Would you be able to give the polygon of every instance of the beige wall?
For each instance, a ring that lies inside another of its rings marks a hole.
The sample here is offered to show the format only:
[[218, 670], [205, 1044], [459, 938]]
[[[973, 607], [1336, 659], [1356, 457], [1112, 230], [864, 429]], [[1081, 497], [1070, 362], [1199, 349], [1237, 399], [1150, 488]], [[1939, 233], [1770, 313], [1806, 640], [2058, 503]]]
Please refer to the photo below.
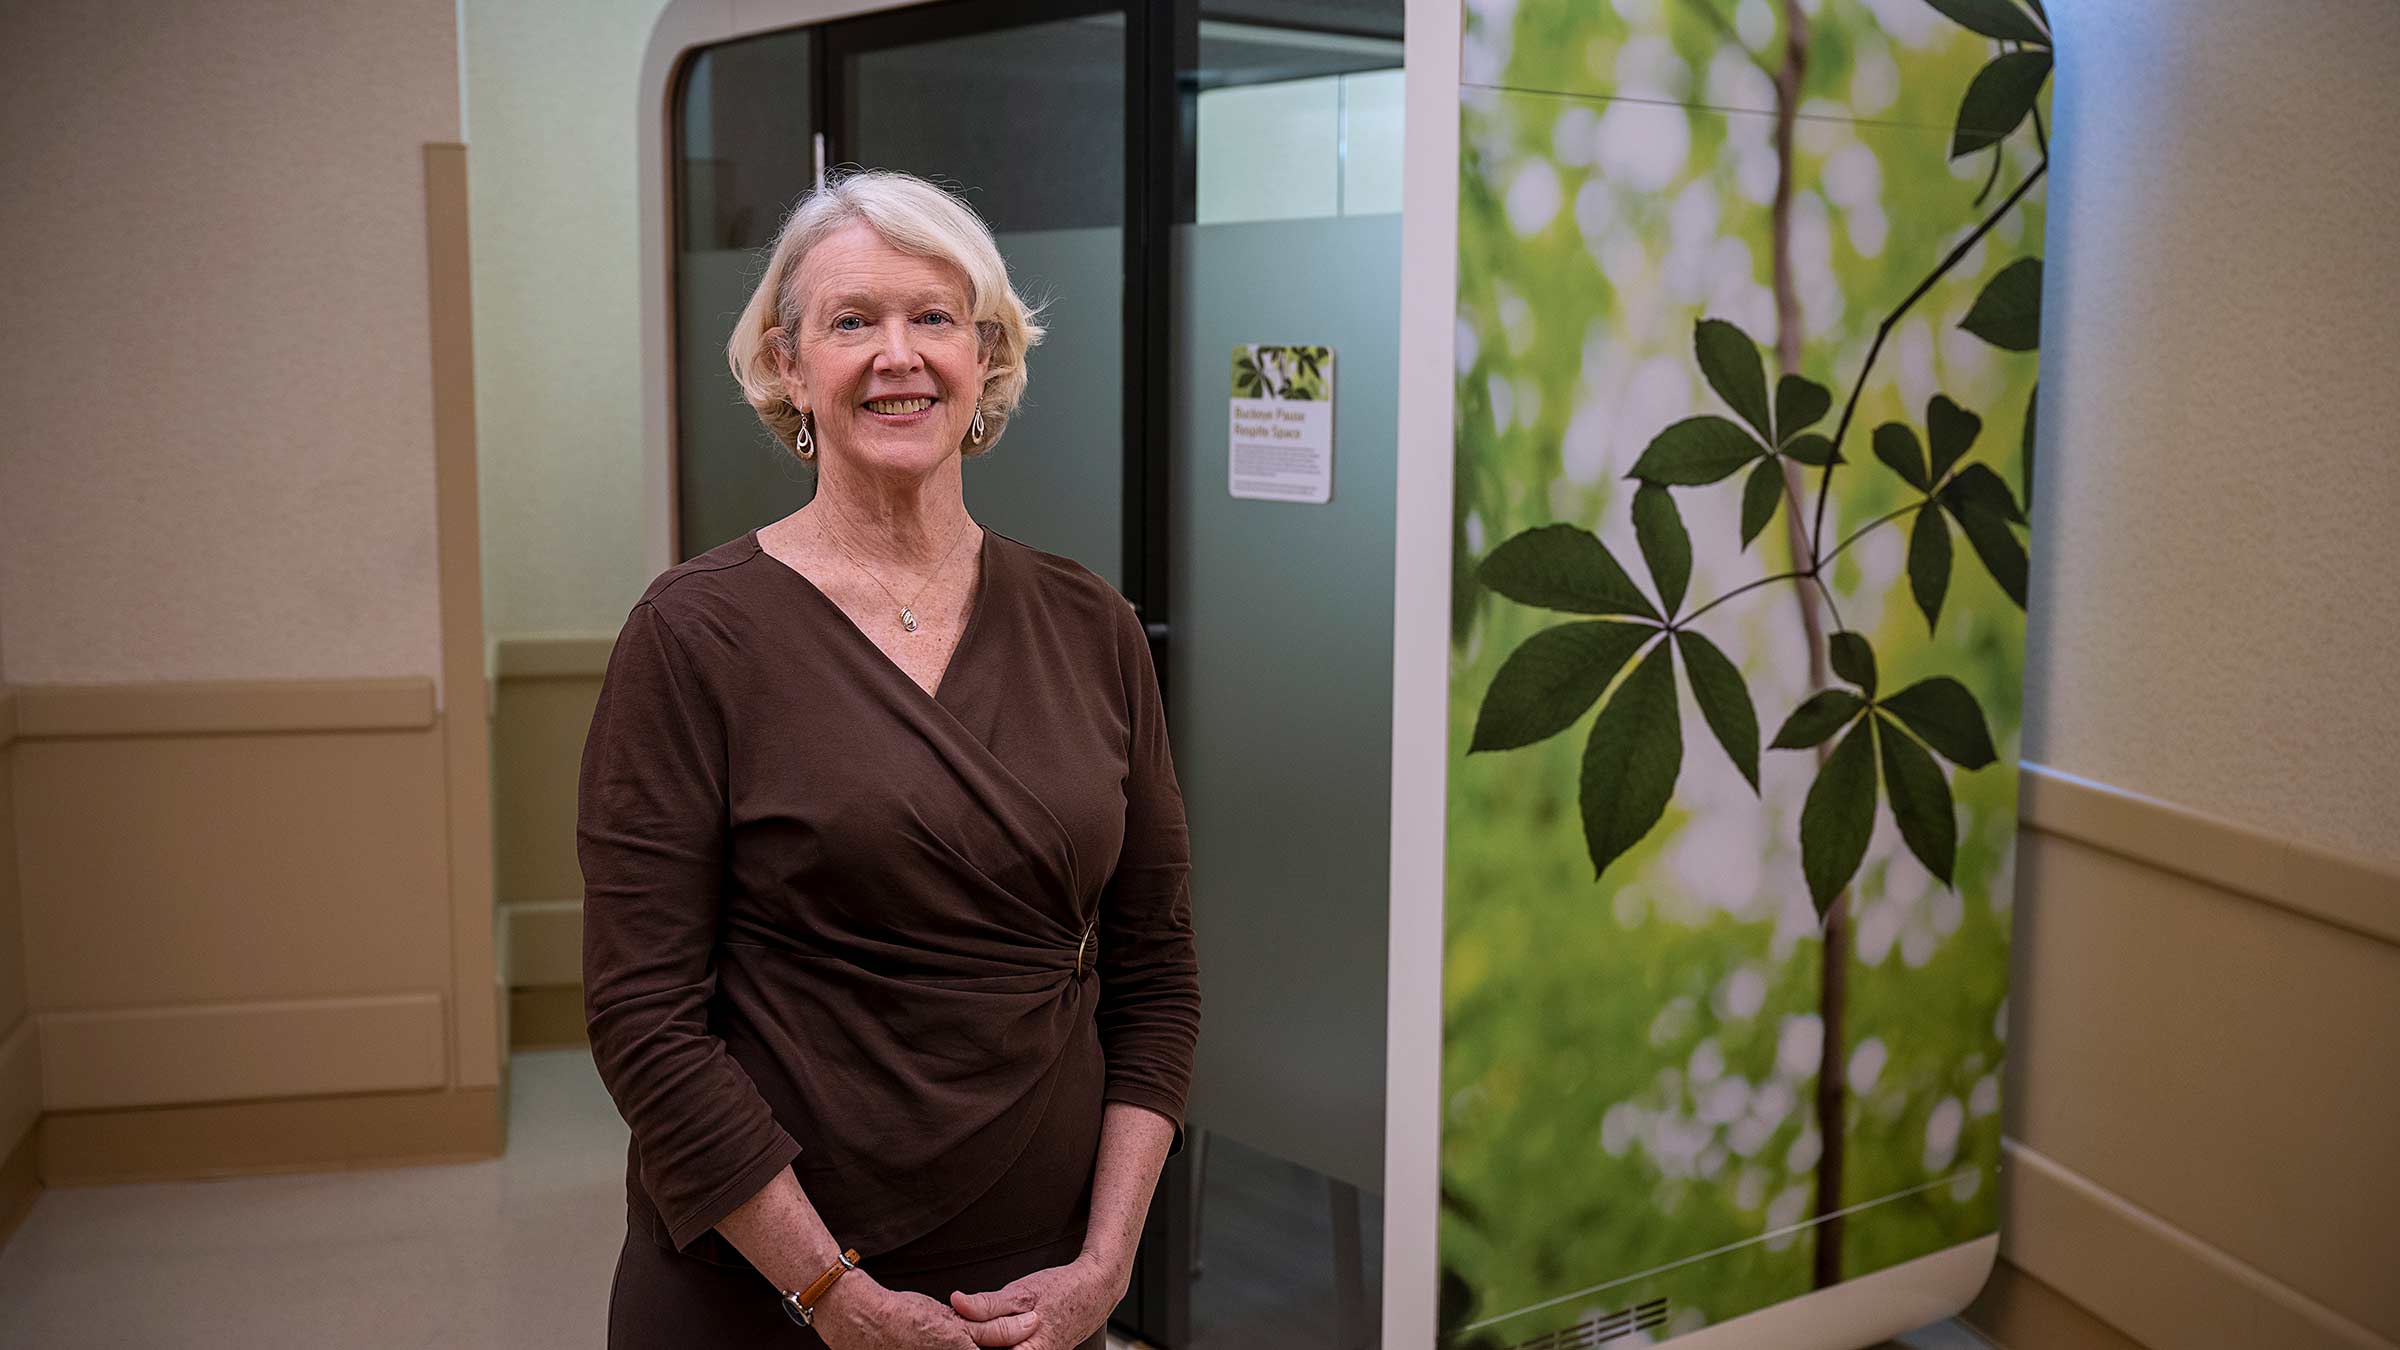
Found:
[[566, 633], [613, 634], [651, 575], [643, 538], [645, 475], [639, 364], [635, 104], [644, 46], [666, 0], [578, 0], [572, 3], [465, 0], [462, 42], [471, 160], [479, 442], [482, 452], [485, 588], [489, 630], [497, 638]]
[[0, 11], [0, 160], [12, 169], [0, 216], [12, 309], [0, 341], [0, 681], [0, 1083], [0, 1152], [21, 1115], [39, 1110], [35, 1172], [50, 1182], [491, 1152], [500, 1132], [474, 494], [471, 337], [455, 12], [450, 0], [330, 5], [233, 0], [213, 5], [12, 6]]
[[418, 675], [439, 679], [421, 145], [460, 137], [453, 8], [449, 0], [327, 6], [295, 0], [223, 0], [212, 4], [12, 5], [0, 20], [0, 155], [12, 184], [0, 198], [0, 255], [10, 260], [10, 312], [0, 338], [0, 573], [11, 683]]
[[2400, 338], [2387, 282], [2400, 251], [2400, 183], [2388, 147], [2400, 142], [2400, 103], [2390, 85], [2400, 54], [2400, 8], [2384, 0], [2203, 1], [2174, 5], [2098, 0], [2054, 6], [2062, 62], [2054, 99], [2059, 150], [2049, 201], [2040, 461], [2028, 672], [2026, 758], [2281, 834], [2387, 859], [2400, 859], [2400, 702], [2385, 695], [2400, 664], [2400, 485], [2393, 425], [2381, 409]]
[[[2387, 1276], [2400, 1242], [2400, 1099], [2384, 1066], [2400, 1036], [2400, 707], [2384, 693], [2400, 660], [2400, 612], [2387, 589], [2400, 564], [2395, 434], [2375, 410], [2400, 338], [2383, 282], [2400, 250], [2400, 178], [2383, 148], [2400, 136], [2389, 74], [2400, 54], [2400, 9], [2379, 0], [2312, 0], [2267, 7], [2217, 0], [2168, 7], [2111, 0], [2051, 7], [2061, 51], [2047, 247], [2040, 469], [2028, 667], [2026, 759], [2173, 806], [2055, 780], [2028, 782], [2011, 1014], [2007, 1259], [2138, 1341], [2160, 1347], [2400, 1346], [2400, 1295]], [[2004, 1326], [2026, 1306], [1997, 1285], [1985, 1313]]]

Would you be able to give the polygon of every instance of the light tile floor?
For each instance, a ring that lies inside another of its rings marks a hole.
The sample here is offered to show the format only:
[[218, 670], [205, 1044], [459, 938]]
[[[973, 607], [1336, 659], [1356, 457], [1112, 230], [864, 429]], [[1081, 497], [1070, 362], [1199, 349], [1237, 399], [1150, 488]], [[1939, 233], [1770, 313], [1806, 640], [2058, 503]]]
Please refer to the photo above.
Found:
[[[0, 1254], [0, 1346], [65, 1350], [188, 1347], [192, 1350], [357, 1347], [506, 1347], [510, 1350], [591, 1350], [604, 1342], [607, 1291], [623, 1228], [624, 1127], [581, 1049], [519, 1053], [512, 1062], [510, 1148], [501, 1160], [447, 1166], [48, 1190]], [[1952, 1323], [1901, 1338], [1908, 1350], [1986, 1350], [1984, 1342]]]

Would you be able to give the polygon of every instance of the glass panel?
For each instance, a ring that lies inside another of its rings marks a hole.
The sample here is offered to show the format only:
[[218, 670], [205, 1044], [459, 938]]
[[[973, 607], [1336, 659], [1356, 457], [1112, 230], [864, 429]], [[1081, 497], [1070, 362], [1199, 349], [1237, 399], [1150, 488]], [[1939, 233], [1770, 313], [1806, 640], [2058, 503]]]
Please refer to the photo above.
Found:
[[840, 154], [862, 165], [902, 169], [958, 189], [992, 227], [1020, 292], [1043, 308], [1049, 334], [1031, 356], [1027, 398], [998, 448], [966, 462], [968, 506], [983, 524], [1037, 547], [1073, 558], [1118, 585], [1123, 575], [1123, 349], [1125, 26], [1112, 14], [861, 51], [843, 64], [850, 133]]
[[677, 140], [676, 372], [678, 557], [687, 558], [804, 505], [812, 490], [812, 475], [764, 429], [741, 396], [723, 357], [727, 338], [764, 265], [764, 254], [790, 205], [813, 184], [811, 31], [793, 30], [721, 45], [699, 53], [688, 67], [676, 102]]
[[[1259, 1336], [1264, 1308], [1291, 1326], [1323, 1326], [1327, 1346], [1344, 1308], [1342, 1266], [1324, 1223], [1363, 1192], [1371, 1231], [1382, 1181], [1382, 1061], [1392, 705], [1392, 499], [1399, 390], [1399, 215], [1176, 227], [1176, 455], [1169, 680], [1176, 696], [1176, 759], [1193, 833], [1193, 909], [1208, 1000], [1189, 1126], [1211, 1134], [1198, 1202], [1202, 1275], [1190, 1294], [1196, 1345], [1304, 1345], [1293, 1336]], [[1231, 348], [1256, 340], [1334, 347], [1334, 491], [1327, 505], [1237, 500], [1226, 492]], [[1218, 1252], [1247, 1222], [1235, 1214], [1252, 1202], [1289, 1212], [1284, 1238]], [[1370, 1320], [1381, 1269], [1370, 1248], [1357, 1287]]]
[[[1193, 900], [1209, 999], [1188, 1125], [1200, 1145], [1194, 1201], [1192, 1347], [1371, 1345], [1379, 1310], [1393, 529], [1399, 265], [1397, 74], [1398, 41], [1202, 20], [1197, 71], [1196, 222], [1174, 230], [1169, 698], [1194, 847]], [[1232, 498], [1228, 490], [1231, 348], [1260, 341], [1334, 347], [1333, 498], [1323, 505]]]

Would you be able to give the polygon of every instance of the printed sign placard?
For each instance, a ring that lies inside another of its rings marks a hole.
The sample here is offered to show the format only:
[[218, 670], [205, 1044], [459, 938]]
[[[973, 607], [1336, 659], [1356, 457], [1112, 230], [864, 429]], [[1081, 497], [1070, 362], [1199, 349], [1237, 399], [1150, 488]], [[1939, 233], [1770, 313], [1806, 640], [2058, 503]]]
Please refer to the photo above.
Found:
[[1229, 490], [1232, 497], [1323, 504], [1330, 500], [1333, 441], [1334, 352], [1329, 346], [1236, 345], [1232, 356], [1230, 414]]

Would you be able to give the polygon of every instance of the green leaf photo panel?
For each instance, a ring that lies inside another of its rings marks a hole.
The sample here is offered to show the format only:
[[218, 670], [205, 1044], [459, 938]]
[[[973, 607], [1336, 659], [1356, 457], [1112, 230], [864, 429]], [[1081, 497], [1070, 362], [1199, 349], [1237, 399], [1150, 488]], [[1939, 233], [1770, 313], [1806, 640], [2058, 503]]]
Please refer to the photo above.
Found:
[[2052, 51], [2039, 0], [1468, 0], [1462, 32], [1454, 499], [1438, 1234], [1443, 1345], [1497, 1350], [1661, 1343], [1996, 1233], [2006, 1018]]

